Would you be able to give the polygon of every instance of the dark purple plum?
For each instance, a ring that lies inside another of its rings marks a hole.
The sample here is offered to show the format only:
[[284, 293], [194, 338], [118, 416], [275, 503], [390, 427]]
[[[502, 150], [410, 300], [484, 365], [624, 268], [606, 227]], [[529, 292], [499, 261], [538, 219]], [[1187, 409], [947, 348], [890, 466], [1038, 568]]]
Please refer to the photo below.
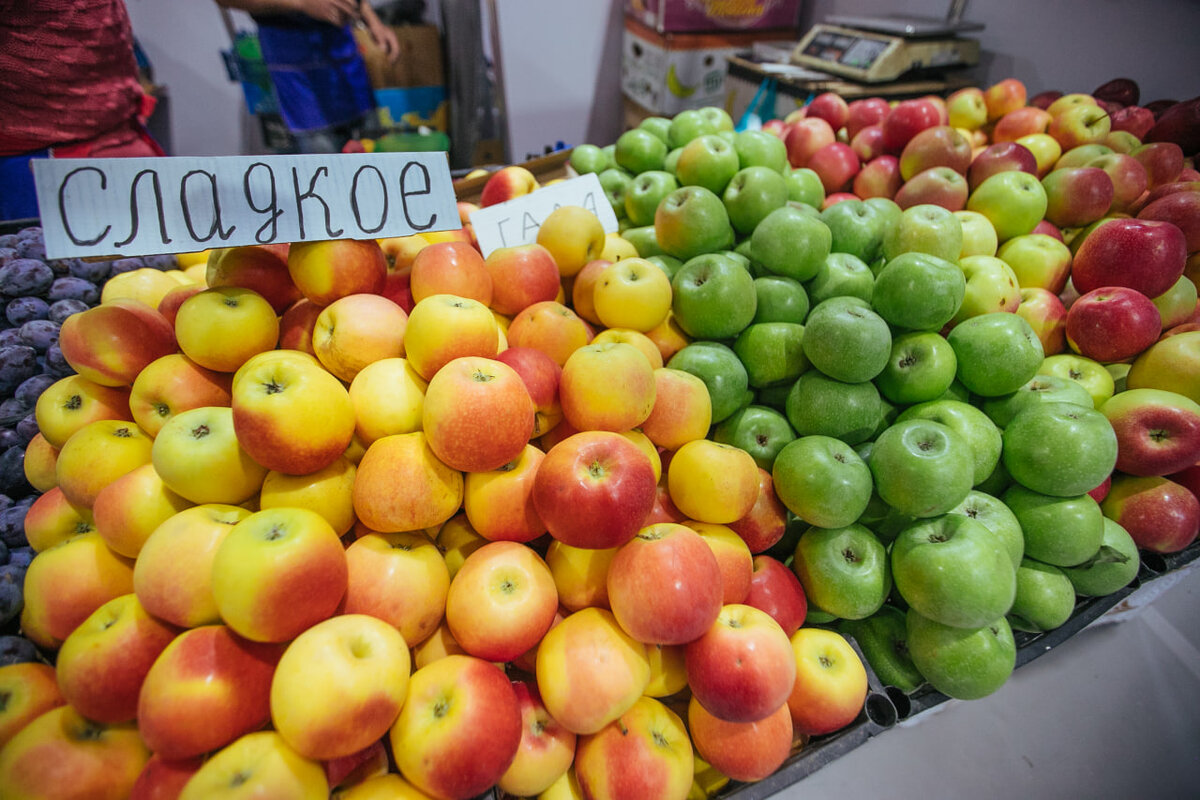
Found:
[[19, 242], [16, 248], [19, 258], [25, 258], [36, 259], [41, 261], [45, 260], [46, 254], [44, 241], [40, 237], [37, 239], [29, 239]]
[[[21, 585], [0, 580], [0, 629], [4, 629], [19, 616], [23, 607], [23, 589]], [[1, 571], [9, 568], [0, 566]]]
[[57, 300], [49, 305], [47, 318], [55, 322], [62, 323], [71, 315], [89, 309], [89, 305], [81, 300], [73, 299]]
[[0, 402], [0, 424], [7, 425], [14, 425], [27, 415], [33, 408], [33, 407], [21, 401], [15, 397], [9, 397]]
[[14, 393], [14, 398], [20, 400], [31, 408], [35, 405], [37, 400], [45, 389], [58, 379], [44, 374], [37, 374], [27, 379], [18, 386]]
[[27, 296], [16, 298], [8, 302], [5, 308], [5, 317], [14, 326], [20, 326], [32, 320], [46, 320], [49, 315], [49, 304], [40, 297]]
[[0, 450], [6, 449], [12, 446], [23, 446], [22, 440], [13, 427], [0, 427]]
[[0, 539], [11, 549], [24, 546], [29, 544], [24, 532], [24, 519], [29, 507], [33, 503], [34, 497], [29, 497], [19, 501], [0, 512]]
[[37, 648], [29, 639], [18, 635], [5, 635], [0, 637], [0, 666], [29, 662], [40, 661], [41, 657]]
[[69, 267], [69, 275], [97, 284], [102, 284], [111, 275], [111, 260], [86, 261], [82, 259], [76, 259]]
[[143, 261], [147, 267], [163, 270], [171, 270], [178, 269], [178, 260], [174, 254], [167, 254], [163, 255], [158, 255], [144, 256]]
[[7, 246], [0, 247], [0, 266], [17, 257], [15, 248]]
[[33, 348], [39, 353], [44, 353], [50, 345], [58, 341], [60, 325], [47, 319], [36, 319], [25, 323], [20, 328], [20, 332], [23, 343]]
[[31, 258], [16, 258], [0, 267], [0, 293], [9, 297], [42, 296], [46, 294], [55, 280], [53, 270], [40, 260]]
[[35, 554], [32, 548], [28, 546], [9, 549], [9, 564], [27, 568], [32, 559]]
[[39, 430], [35, 414], [32, 412], [19, 421], [14, 429], [24, 448], [36, 436]]
[[146, 267], [145, 259], [138, 257], [125, 258], [117, 259], [111, 262], [110, 275], [115, 275]]
[[0, 491], [13, 496], [28, 494], [35, 491], [26, 479], [24, 471], [24, 446], [13, 446], [0, 453]]
[[8, 547], [2, 542], [0, 542], [0, 566], [6, 565], [10, 563], [10, 552]]
[[0, 349], [0, 396], [10, 396], [22, 382], [38, 372], [37, 353], [34, 348], [24, 345], [11, 345]]
[[48, 348], [44, 357], [44, 372], [58, 378], [65, 377], [74, 373], [74, 369], [65, 359], [58, 344], [56, 343]]
[[20, 329], [11, 327], [0, 330], [0, 349], [12, 346], [23, 344], [20, 334]]
[[46, 295], [46, 299], [52, 303], [64, 299], [72, 299], [81, 301], [90, 306], [94, 306], [99, 302], [102, 288], [87, 280], [70, 276], [64, 276], [54, 280]]

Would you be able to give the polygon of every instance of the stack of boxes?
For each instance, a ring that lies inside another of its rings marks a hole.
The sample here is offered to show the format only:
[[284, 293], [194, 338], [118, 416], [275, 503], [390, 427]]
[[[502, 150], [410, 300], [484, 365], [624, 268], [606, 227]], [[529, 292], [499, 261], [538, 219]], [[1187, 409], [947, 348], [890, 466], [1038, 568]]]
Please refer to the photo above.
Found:
[[796, 42], [800, 0], [626, 0], [621, 84], [625, 102], [626, 127], [632, 127], [649, 115], [672, 116], [685, 109], [711, 106], [728, 107], [732, 101], [731, 91], [726, 84], [726, 57], [750, 50], [756, 42]]

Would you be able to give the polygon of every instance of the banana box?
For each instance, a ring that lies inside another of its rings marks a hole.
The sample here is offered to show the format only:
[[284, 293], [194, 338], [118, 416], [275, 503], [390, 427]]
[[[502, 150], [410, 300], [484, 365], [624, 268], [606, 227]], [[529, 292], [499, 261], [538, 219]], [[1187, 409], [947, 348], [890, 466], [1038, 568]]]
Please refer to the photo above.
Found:
[[756, 41], [794, 41], [795, 33], [791, 29], [761, 30], [749, 32], [687, 33], [659, 33], [628, 16], [625, 20], [621, 77], [622, 93], [637, 104], [655, 114], [671, 116], [685, 109], [726, 104], [727, 57], [751, 50]]

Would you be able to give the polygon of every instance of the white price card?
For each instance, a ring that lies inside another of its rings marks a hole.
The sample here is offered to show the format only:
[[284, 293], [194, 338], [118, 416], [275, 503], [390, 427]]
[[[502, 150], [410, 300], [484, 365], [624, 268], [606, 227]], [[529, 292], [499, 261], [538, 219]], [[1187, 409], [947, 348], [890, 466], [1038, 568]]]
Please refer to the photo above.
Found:
[[470, 218], [480, 249], [485, 257], [496, 249], [534, 243], [541, 224], [550, 213], [563, 206], [580, 206], [594, 213], [599, 219], [606, 234], [619, 231], [617, 218], [596, 175], [590, 173], [580, 177], [561, 181], [541, 188], [512, 200], [486, 207], [471, 213]]
[[408, 153], [84, 159], [36, 159], [31, 161], [48, 257], [126, 256], [188, 252], [220, 247], [323, 240], [386, 238], [462, 227], [445, 152]]

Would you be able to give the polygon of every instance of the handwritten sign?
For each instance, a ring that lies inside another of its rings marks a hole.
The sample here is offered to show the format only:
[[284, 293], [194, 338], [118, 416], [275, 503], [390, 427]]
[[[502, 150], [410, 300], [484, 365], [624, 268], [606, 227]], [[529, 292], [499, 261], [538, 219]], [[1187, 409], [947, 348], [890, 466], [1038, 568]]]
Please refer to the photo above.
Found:
[[496, 249], [534, 243], [541, 224], [552, 211], [563, 206], [571, 205], [584, 207], [597, 215], [606, 233], [616, 232], [619, 228], [616, 216], [596, 175], [587, 175], [553, 184], [506, 202], [486, 207], [472, 213], [470, 219], [482, 253], [486, 256]]
[[32, 166], [48, 257], [123, 256], [191, 252], [217, 247], [321, 240], [382, 238], [461, 227], [453, 185], [445, 152], [414, 153], [102, 159], [35, 159]]

